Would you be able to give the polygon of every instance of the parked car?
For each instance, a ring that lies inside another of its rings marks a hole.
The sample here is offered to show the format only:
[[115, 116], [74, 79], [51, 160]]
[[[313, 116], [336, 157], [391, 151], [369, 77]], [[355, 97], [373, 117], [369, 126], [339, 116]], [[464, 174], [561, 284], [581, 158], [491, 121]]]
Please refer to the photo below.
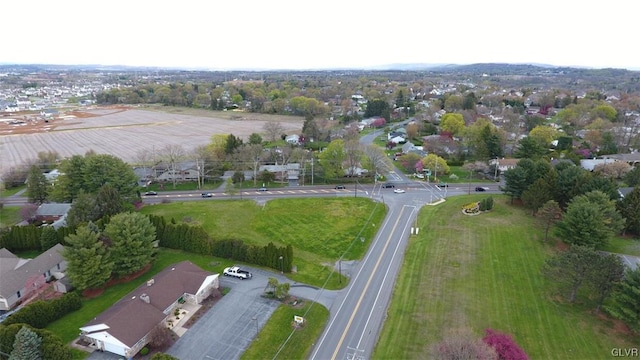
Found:
[[336, 184], [335, 189], [345, 189], [347, 188], [343, 185], [337, 185]]
[[206, 192], [207, 193], [203, 193], [200, 195], [204, 198], [212, 197], [213, 195], [212, 193]]
[[261, 192], [267, 191], [269, 190], [265, 187], [262, 187], [257, 190]]
[[394, 184], [386, 183], [381, 186], [384, 188], [395, 188], [395, 185]]
[[394, 189], [394, 193], [405, 193], [405, 190], [403, 189]]
[[487, 187], [477, 187], [476, 186], [475, 191], [479, 192], [483, 192], [489, 190], [489, 188]]
[[148, 191], [143, 194], [146, 196], [151, 196], [159, 194], [155, 191]]
[[229, 267], [225, 268], [223, 272], [224, 276], [229, 276], [238, 278], [242, 280], [252, 278], [252, 274], [248, 271], [244, 270], [237, 266], [232, 266], [234, 267]]

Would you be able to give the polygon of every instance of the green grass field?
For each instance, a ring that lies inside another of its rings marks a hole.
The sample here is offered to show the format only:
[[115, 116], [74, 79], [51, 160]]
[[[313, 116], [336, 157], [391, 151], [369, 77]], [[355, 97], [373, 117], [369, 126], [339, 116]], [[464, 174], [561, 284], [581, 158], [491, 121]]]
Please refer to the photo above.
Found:
[[[272, 242], [278, 246], [290, 244], [294, 247], [294, 262], [297, 272], [289, 275], [292, 280], [318, 286], [324, 285], [332, 271], [331, 265], [354, 243], [344, 259], [356, 259], [362, 257], [377, 229], [373, 224], [380, 224], [386, 213], [386, 209], [383, 205], [364, 198], [298, 198], [270, 200], [261, 206], [252, 200], [230, 200], [168, 203], [144, 207], [140, 212], [161, 216], [178, 221], [185, 221], [201, 224], [208, 233], [218, 239], [240, 239], [250, 244], [265, 245]], [[330, 289], [342, 288], [346, 283], [345, 278], [340, 282], [335, 273], [325, 285]], [[367, 240], [363, 243], [358, 240], [363, 237]]]
[[0, 228], [11, 226], [21, 221], [20, 215], [20, 211], [21, 207], [15, 206], [5, 206], [0, 209]]
[[[252, 342], [249, 348], [245, 351], [241, 357], [243, 360], [266, 359], [302, 359], [307, 358], [315, 342], [321, 334], [326, 322], [329, 317], [329, 312], [326, 308], [319, 304], [311, 304], [311, 302], [306, 302], [302, 308], [294, 308], [288, 305], [282, 305], [276, 310], [267, 323], [260, 332], [257, 339]], [[294, 315], [303, 316], [305, 320], [305, 324], [301, 327], [295, 330], [292, 326]]]
[[593, 315], [591, 304], [569, 305], [550, 291], [550, 282], [541, 276], [540, 269], [545, 259], [555, 250], [549, 245], [542, 244], [543, 233], [526, 211], [511, 207], [506, 197], [497, 196], [494, 211], [476, 216], [462, 215], [461, 207], [472, 199], [481, 199], [480, 195], [450, 198], [442, 205], [424, 208], [419, 215], [420, 235], [411, 237], [405, 257], [402, 273], [396, 284], [388, 315], [373, 357], [377, 359], [422, 359], [431, 357], [430, 349], [450, 331], [467, 328], [481, 338], [485, 329], [490, 328], [510, 334], [532, 359], [601, 359], [610, 357], [612, 348], [637, 347], [638, 341], [614, 330], [614, 322]]

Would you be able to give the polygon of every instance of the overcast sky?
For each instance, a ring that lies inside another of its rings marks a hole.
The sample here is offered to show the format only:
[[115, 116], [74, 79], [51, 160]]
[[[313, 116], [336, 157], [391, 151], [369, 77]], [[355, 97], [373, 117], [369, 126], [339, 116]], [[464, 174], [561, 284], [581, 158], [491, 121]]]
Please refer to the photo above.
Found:
[[364, 68], [379, 65], [406, 63], [442, 64], [464, 64], [494, 62], [547, 64], [561, 66], [606, 67], [640, 69], [640, 60], [637, 37], [640, 31], [637, 24], [640, 5], [630, 0], [612, 0], [601, 2], [581, 2], [562, 0], [511, 1], [505, 0], [418, 0], [412, 1], [306, 0], [189, 0], [169, 1], [128, 0], [92, 1], [66, 0], [3, 1], [1, 8], [0, 32], [3, 39], [0, 54], [0, 63], [91, 64], [220, 69], [299, 69]]

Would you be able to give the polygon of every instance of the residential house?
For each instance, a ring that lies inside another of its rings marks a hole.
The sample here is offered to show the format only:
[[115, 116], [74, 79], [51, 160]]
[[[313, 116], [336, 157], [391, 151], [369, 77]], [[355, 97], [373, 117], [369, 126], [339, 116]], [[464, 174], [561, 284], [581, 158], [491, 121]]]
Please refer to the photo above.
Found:
[[412, 143], [411, 142], [407, 142], [401, 147], [402, 151], [403, 154], [414, 153], [420, 156], [420, 157], [424, 157], [429, 154], [424, 150], [423, 146], [416, 146]]
[[154, 172], [152, 168], [144, 167], [137, 167], [133, 169], [133, 170], [138, 180], [138, 186], [142, 187], [146, 187], [153, 181], [154, 177]]
[[57, 221], [65, 217], [73, 204], [65, 203], [44, 203], [39, 206], [36, 210], [34, 217], [35, 223], [52, 223]]
[[286, 142], [293, 145], [298, 145], [300, 142], [300, 136], [296, 134], [286, 135], [285, 140]]
[[90, 347], [103, 351], [107, 351], [131, 359], [150, 341], [153, 330], [159, 326], [171, 327], [173, 312], [183, 303], [199, 304], [219, 288], [219, 282], [218, 275], [204, 270], [189, 261], [184, 261], [165, 268], [152, 279], [144, 283], [121, 299], [108, 309], [80, 328], [81, 336], [90, 343]]
[[623, 188], [618, 188], [618, 190], [619, 198], [622, 199], [631, 193], [634, 189], [633, 187], [621, 187]]
[[429, 153], [434, 153], [440, 156], [448, 156], [457, 153], [459, 150], [459, 145], [457, 141], [450, 136], [440, 135], [435, 134], [422, 137], [423, 143], [423, 150]]
[[194, 181], [198, 179], [198, 164], [194, 161], [188, 161], [184, 162], [180, 162], [173, 165], [165, 162], [161, 162], [153, 167], [153, 171], [155, 175], [156, 180], [161, 181]]
[[494, 166], [497, 164], [498, 169], [502, 173], [511, 169], [515, 168], [520, 159], [510, 158], [504, 158], [500, 159], [493, 159], [489, 161], [489, 165]]
[[406, 132], [397, 131], [393, 131], [387, 134], [387, 140], [396, 144], [402, 143], [406, 142]]
[[593, 171], [596, 166], [604, 164], [610, 164], [616, 161], [618, 161], [614, 159], [581, 159], [580, 162], [580, 166], [584, 169], [589, 171]]
[[258, 172], [261, 173], [265, 171], [275, 174], [275, 180], [283, 182], [287, 181], [294, 184], [298, 183], [300, 171], [301, 168], [299, 163], [290, 163], [286, 164], [264, 165], [259, 166]]
[[631, 153], [617, 154], [606, 155], [605, 157], [609, 159], [613, 159], [618, 161], [622, 161], [627, 163], [632, 166], [638, 166], [639, 163], [640, 165], [640, 152], [635, 152]]
[[13, 308], [33, 294], [40, 286], [51, 280], [54, 274], [66, 271], [67, 264], [62, 256], [63, 246], [58, 244], [33, 259], [23, 259], [18, 257], [5, 248], [0, 249], [0, 295], [0, 311], [7, 311]]

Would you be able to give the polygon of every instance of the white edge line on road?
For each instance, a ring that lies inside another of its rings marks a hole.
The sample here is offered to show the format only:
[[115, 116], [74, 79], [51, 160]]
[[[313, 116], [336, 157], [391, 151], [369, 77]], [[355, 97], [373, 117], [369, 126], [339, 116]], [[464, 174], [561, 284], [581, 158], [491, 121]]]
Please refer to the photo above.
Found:
[[404, 240], [405, 235], [408, 228], [412, 222], [413, 215], [414, 215], [417, 207], [413, 206], [403, 205], [406, 207], [412, 207], [413, 209], [408, 222], [406, 223], [402, 233], [402, 240], [397, 242], [395, 249], [386, 271], [384, 277], [380, 286], [373, 305], [370, 310], [369, 315], [363, 329], [363, 333], [361, 335], [357, 345], [355, 349], [359, 349], [363, 338], [368, 325], [372, 315], [374, 311], [387, 278], [389, 274], [389, 271], [393, 263], [399, 249], [400, 245]]
[[[311, 357], [310, 358], [311, 360], [315, 359], [316, 355], [325, 339], [338, 316], [341, 310], [353, 287], [350, 285], [339, 307], [336, 312], [336, 316], [332, 319], [328, 326], [327, 325], [326, 331], [318, 343]], [[364, 266], [369, 260], [373, 251], [373, 247], [377, 245], [381, 235], [376, 235], [375, 240], [371, 248], [368, 252], [358, 271], [351, 284], [355, 283], [360, 276], [365, 266]], [[379, 229], [382, 229], [386, 227], [392, 216], [387, 216], [385, 220], [384, 225]], [[377, 231], [380, 233], [380, 230]]]

